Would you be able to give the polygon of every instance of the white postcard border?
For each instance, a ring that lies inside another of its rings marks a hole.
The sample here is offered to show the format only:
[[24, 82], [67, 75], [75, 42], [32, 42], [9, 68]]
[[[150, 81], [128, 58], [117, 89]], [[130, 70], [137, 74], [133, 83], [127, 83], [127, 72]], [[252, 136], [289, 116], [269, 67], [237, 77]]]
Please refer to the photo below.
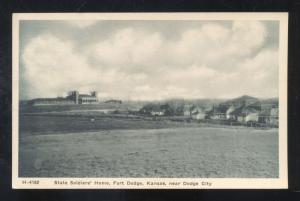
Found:
[[[288, 13], [13, 13], [13, 44], [12, 53], [13, 57], [12, 90], [12, 181], [12, 187], [18, 189], [284, 189], [288, 188], [287, 146], [287, 50], [288, 28]], [[18, 177], [19, 141], [18, 125], [19, 111], [19, 24], [20, 20], [236, 20], [278, 20], [280, 23], [279, 48], [279, 178], [177, 178], [22, 178]], [[177, 182], [181, 183], [178, 185], [171, 185]]]

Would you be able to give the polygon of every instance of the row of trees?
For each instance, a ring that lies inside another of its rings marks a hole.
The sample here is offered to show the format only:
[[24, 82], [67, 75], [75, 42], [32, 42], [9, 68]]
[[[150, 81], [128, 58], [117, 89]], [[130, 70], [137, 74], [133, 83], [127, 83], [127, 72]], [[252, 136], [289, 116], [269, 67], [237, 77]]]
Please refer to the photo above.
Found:
[[172, 104], [168, 103], [164, 104], [155, 104], [151, 103], [146, 105], [139, 110], [139, 113], [146, 115], [151, 115], [151, 112], [157, 112], [161, 111], [163, 112], [165, 116], [180, 116], [184, 114], [184, 104]]

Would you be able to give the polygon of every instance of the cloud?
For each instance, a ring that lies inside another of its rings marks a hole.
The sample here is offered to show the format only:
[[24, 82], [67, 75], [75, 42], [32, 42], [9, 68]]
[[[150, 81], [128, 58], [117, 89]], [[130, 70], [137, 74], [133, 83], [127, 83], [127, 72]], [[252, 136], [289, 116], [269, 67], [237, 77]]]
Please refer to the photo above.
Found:
[[[266, 32], [261, 22], [240, 22], [238, 21], [233, 23], [232, 27], [224, 27], [218, 24], [207, 24], [197, 29], [188, 30], [183, 33], [180, 41], [173, 44], [173, 48], [170, 49], [175, 52], [171, 55], [170, 60], [175, 58], [174, 63], [185, 65], [191, 64], [208, 65], [212, 67], [221, 69], [221, 66], [226, 67], [222, 70], [232, 70], [233, 64], [242, 57], [246, 57], [250, 55], [264, 44]], [[224, 66], [225, 63], [229, 66]]]
[[66, 22], [72, 26], [79, 28], [86, 28], [93, 25], [97, 23], [97, 21], [89, 20], [74, 20]]
[[[178, 37], [166, 37], [160, 28], [148, 30], [130, 26], [117, 28], [105, 37], [77, 46], [77, 41], [73, 38], [66, 40], [54, 34], [40, 33], [31, 37], [27, 42], [21, 55], [24, 72], [22, 76], [26, 84], [26, 93], [21, 91], [21, 96], [32, 98], [39, 97], [51, 97], [63, 94], [70, 90], [76, 89], [87, 92], [93, 90], [97, 90], [101, 98], [137, 99], [144, 100], [163, 99], [172, 97], [185, 98], [223, 98], [233, 97], [245, 94], [262, 97], [272, 97], [278, 95], [278, 48], [265, 47], [266, 39], [271, 34], [262, 22], [256, 21], [234, 21], [231, 26], [225, 26], [220, 23], [214, 23], [206, 22], [200, 26], [177, 30]], [[82, 25], [76, 21], [78, 27], [97, 25], [93, 22]], [[101, 29], [98, 30], [101, 35]]]
[[162, 43], [159, 33], [153, 33], [149, 34], [138, 31], [131, 28], [127, 28], [117, 31], [112, 37], [107, 40], [98, 42], [97, 44], [91, 46], [88, 50], [92, 57], [99, 62], [107, 64], [117, 64], [115, 65], [124, 64], [141, 64], [148, 61], [152, 57], [156, 54]]
[[31, 40], [31, 41], [26, 47], [22, 55], [22, 61], [24, 65], [24, 76], [29, 86], [28, 93], [34, 97], [44, 97], [55, 96], [60, 94], [71, 87], [74, 88], [78, 87], [83, 83], [89, 83], [89, 80], [94, 80], [98, 77], [94, 71], [86, 62], [84, 57], [74, 54], [72, 42], [68, 41], [63, 41], [51, 35], [48, 34], [39, 36]]
[[104, 63], [108, 65], [121, 65], [121, 64], [133, 66], [134, 65], [145, 65], [146, 62], [154, 68], [162, 64], [167, 65], [179, 66], [194, 65], [208, 65], [215, 68], [220, 68], [220, 63], [229, 65], [222, 70], [232, 70], [229, 66], [233, 67], [232, 63], [241, 57], [246, 57], [252, 54], [260, 48], [264, 43], [266, 36], [266, 32], [265, 28], [261, 22], [252, 22], [254, 21], [240, 22], [238, 21], [233, 23], [232, 27], [227, 27], [214, 23], [208, 23], [198, 28], [192, 28], [181, 33], [181, 37], [176, 41], [171, 41], [164, 37], [158, 32], [145, 32], [132, 28], [126, 28], [118, 30], [107, 39], [99, 41], [89, 47], [88, 51], [97, 62]]

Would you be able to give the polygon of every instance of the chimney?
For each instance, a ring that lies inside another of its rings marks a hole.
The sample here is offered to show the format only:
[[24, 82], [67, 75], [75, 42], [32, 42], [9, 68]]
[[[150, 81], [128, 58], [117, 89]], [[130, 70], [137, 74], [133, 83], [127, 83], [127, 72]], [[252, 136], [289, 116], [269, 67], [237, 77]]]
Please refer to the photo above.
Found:
[[96, 91], [92, 91], [91, 94], [91, 96], [96, 97], [97, 97], [97, 92]]

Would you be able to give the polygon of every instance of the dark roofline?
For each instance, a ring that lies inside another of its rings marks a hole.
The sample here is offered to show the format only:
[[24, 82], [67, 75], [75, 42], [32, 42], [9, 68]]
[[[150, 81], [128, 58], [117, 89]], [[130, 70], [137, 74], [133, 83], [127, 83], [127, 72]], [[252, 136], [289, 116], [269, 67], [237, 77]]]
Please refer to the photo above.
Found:
[[77, 97], [81, 98], [84, 97], [96, 98], [98, 97], [86, 94], [81, 94]]
[[226, 105], [219, 105], [215, 107], [214, 106], [213, 111], [215, 113], [226, 113], [229, 107]]
[[60, 97], [56, 97], [58, 98], [38, 98], [30, 100], [31, 101], [57, 101], [60, 100], [58, 101], [65, 100], [69, 100], [67, 101], [71, 100], [66, 98]]

